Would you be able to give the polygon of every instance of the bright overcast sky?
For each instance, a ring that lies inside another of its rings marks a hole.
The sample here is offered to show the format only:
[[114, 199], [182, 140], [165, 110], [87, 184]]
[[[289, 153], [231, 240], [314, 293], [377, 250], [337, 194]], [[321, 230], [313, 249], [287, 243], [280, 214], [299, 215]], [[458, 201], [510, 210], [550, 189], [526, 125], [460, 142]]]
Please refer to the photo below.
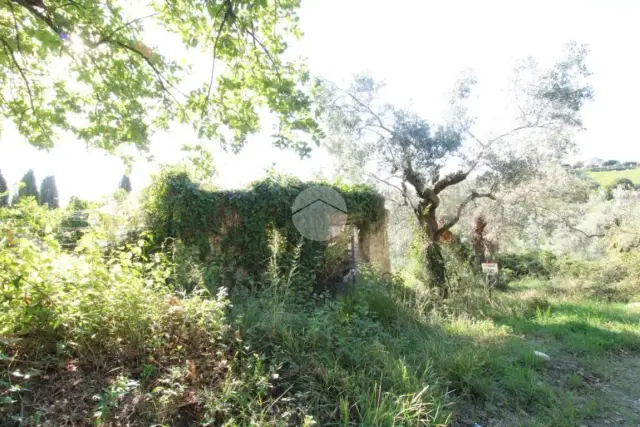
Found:
[[[640, 0], [491, 1], [363, 0], [303, 0], [301, 23], [305, 36], [294, 52], [308, 58], [312, 73], [339, 82], [345, 82], [355, 73], [366, 71], [387, 82], [387, 95], [396, 103], [409, 103], [427, 119], [440, 121], [453, 83], [464, 69], [473, 68], [479, 81], [477, 94], [482, 105], [481, 128], [484, 132], [502, 131], [500, 118], [504, 109], [504, 99], [500, 91], [507, 84], [516, 59], [531, 55], [545, 64], [557, 59], [564, 44], [570, 40], [589, 44], [591, 51], [589, 58], [596, 100], [585, 108], [585, 124], [588, 130], [578, 140], [583, 157], [597, 157], [624, 160], [640, 160], [639, 140], [634, 129], [640, 88], [636, 83], [640, 70], [637, 42], [640, 38]], [[33, 168], [39, 181], [47, 175], [55, 175], [62, 204], [73, 195], [93, 199], [116, 188], [124, 167], [119, 160], [96, 151], [86, 152], [80, 143], [70, 140], [60, 141], [59, 147], [46, 154], [32, 148], [6, 123], [0, 138], [0, 169], [10, 185], [14, 185], [29, 168]], [[275, 162], [278, 170], [310, 178], [313, 171], [325, 169], [325, 156], [301, 162], [295, 154], [271, 148], [264, 134], [252, 140], [240, 156], [217, 154], [220, 185], [237, 187], [259, 177], [270, 164]], [[151, 148], [160, 162], [173, 162], [179, 157], [180, 143], [193, 142], [193, 135], [189, 130], [177, 129], [172, 132], [156, 134]], [[132, 181], [135, 190], [148, 183], [148, 175], [156, 166], [139, 162], [133, 168]], [[145, 41], [150, 46], [162, 44], [159, 40]]]

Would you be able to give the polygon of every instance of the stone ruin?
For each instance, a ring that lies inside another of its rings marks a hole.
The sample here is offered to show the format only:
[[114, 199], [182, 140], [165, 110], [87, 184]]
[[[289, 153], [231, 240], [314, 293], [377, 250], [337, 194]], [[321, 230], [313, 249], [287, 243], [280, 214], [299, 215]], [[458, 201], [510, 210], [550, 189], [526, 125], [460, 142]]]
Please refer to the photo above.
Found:
[[[385, 210], [383, 218], [375, 222], [363, 221], [349, 217], [343, 227], [333, 237], [332, 242], [344, 243], [346, 250], [344, 256], [344, 262], [346, 274], [343, 280], [347, 282], [353, 282], [356, 278], [359, 266], [366, 265], [376, 269], [384, 276], [392, 273], [389, 252], [388, 229], [388, 211]], [[209, 239], [212, 253], [218, 253], [222, 250], [220, 242], [226, 233], [232, 228], [241, 227], [242, 219], [236, 211], [231, 211], [226, 215], [219, 232], [211, 235]], [[236, 280], [247, 276], [247, 272], [239, 267], [235, 274]]]
[[383, 274], [391, 274], [391, 267], [389, 253], [388, 230], [388, 211], [386, 211], [383, 219], [375, 223], [361, 223], [358, 225], [347, 223], [344, 233], [350, 239], [349, 250], [352, 261], [352, 268], [357, 268], [357, 265], [362, 264], [370, 265], [377, 268]]
[[[333, 290], [351, 271], [357, 271], [359, 266], [366, 265], [376, 268], [382, 275], [391, 273], [388, 238], [388, 212], [384, 206], [384, 198], [374, 190], [363, 185], [332, 187], [344, 197], [347, 210], [342, 212], [341, 227], [328, 242], [305, 238], [295, 226], [291, 210], [295, 200], [301, 192], [319, 184], [297, 181], [284, 183], [271, 180], [258, 182], [243, 190], [208, 191], [196, 185], [183, 172], [168, 176], [158, 199], [159, 213], [149, 219], [159, 243], [168, 238], [180, 239], [185, 245], [196, 249], [200, 260], [208, 264], [208, 274], [213, 282], [227, 287], [246, 280], [259, 283], [267, 272], [272, 254], [271, 242], [274, 238], [279, 241], [278, 250], [289, 257], [295, 254], [300, 265], [308, 269], [317, 291]], [[333, 230], [333, 217], [327, 222], [321, 222]], [[286, 264], [277, 266], [286, 274]]]

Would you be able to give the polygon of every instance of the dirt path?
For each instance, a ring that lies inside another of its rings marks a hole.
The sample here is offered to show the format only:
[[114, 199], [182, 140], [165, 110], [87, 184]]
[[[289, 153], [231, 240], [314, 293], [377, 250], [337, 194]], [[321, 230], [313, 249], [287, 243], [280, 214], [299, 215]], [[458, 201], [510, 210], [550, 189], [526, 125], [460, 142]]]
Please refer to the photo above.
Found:
[[640, 427], [640, 356], [634, 355], [623, 355], [612, 359], [595, 361], [602, 376], [602, 381], [595, 384], [592, 397], [597, 403], [600, 414], [584, 425], [588, 427], [605, 426], [623, 426]]

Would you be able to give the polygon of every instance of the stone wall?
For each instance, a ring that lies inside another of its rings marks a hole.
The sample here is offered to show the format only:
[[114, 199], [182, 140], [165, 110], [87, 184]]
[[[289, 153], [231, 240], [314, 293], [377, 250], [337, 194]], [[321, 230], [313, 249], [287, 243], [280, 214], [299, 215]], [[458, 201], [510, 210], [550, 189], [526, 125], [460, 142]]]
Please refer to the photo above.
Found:
[[[388, 211], [385, 211], [384, 217], [378, 222], [347, 221], [347, 225], [343, 227], [343, 232], [335, 236], [332, 241], [344, 245], [349, 251], [345, 258], [345, 262], [357, 265], [351, 265], [351, 269], [356, 268], [358, 264], [368, 264], [378, 269], [382, 274], [391, 273], [391, 268], [389, 252], [388, 229]], [[241, 226], [242, 220], [236, 210], [230, 210], [220, 213], [222, 217], [220, 231], [209, 236], [209, 241], [212, 254], [221, 253], [221, 238], [232, 228]], [[247, 276], [246, 271], [237, 266], [234, 278], [238, 279], [237, 275]]]
[[356, 258], [358, 262], [369, 264], [379, 269], [383, 274], [387, 273], [391, 273], [391, 268], [389, 252], [388, 231], [388, 211], [385, 211], [385, 217], [376, 223], [369, 223], [361, 225], [358, 230], [358, 242], [356, 250]]

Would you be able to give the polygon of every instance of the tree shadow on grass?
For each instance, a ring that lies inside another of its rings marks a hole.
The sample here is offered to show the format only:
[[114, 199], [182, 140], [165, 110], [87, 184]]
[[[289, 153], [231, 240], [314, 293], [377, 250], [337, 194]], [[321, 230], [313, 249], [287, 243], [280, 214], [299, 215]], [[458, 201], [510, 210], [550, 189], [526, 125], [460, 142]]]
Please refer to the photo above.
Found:
[[317, 309], [303, 311], [294, 306], [284, 306], [274, 311], [265, 311], [249, 306], [242, 309], [261, 314], [241, 327], [248, 344], [272, 360], [286, 360], [281, 377], [283, 389], [289, 388], [288, 397], [300, 393], [305, 394], [307, 402], [313, 402], [313, 415], [324, 425], [345, 422], [345, 412], [341, 411], [340, 402], [348, 403], [348, 421], [363, 425], [392, 425], [399, 414], [415, 413], [402, 418], [404, 425], [416, 425], [417, 406], [430, 409], [429, 425], [446, 421], [448, 412], [453, 410], [452, 424], [464, 426], [477, 422], [482, 425], [523, 425], [518, 419], [531, 421], [530, 425], [555, 425], [552, 420], [570, 420], [576, 417], [574, 408], [550, 386], [544, 361], [535, 356], [532, 343], [506, 332], [491, 321], [439, 319], [428, 316], [419, 302], [420, 298], [416, 293], [389, 282], [371, 280], [359, 283], [351, 294]]

